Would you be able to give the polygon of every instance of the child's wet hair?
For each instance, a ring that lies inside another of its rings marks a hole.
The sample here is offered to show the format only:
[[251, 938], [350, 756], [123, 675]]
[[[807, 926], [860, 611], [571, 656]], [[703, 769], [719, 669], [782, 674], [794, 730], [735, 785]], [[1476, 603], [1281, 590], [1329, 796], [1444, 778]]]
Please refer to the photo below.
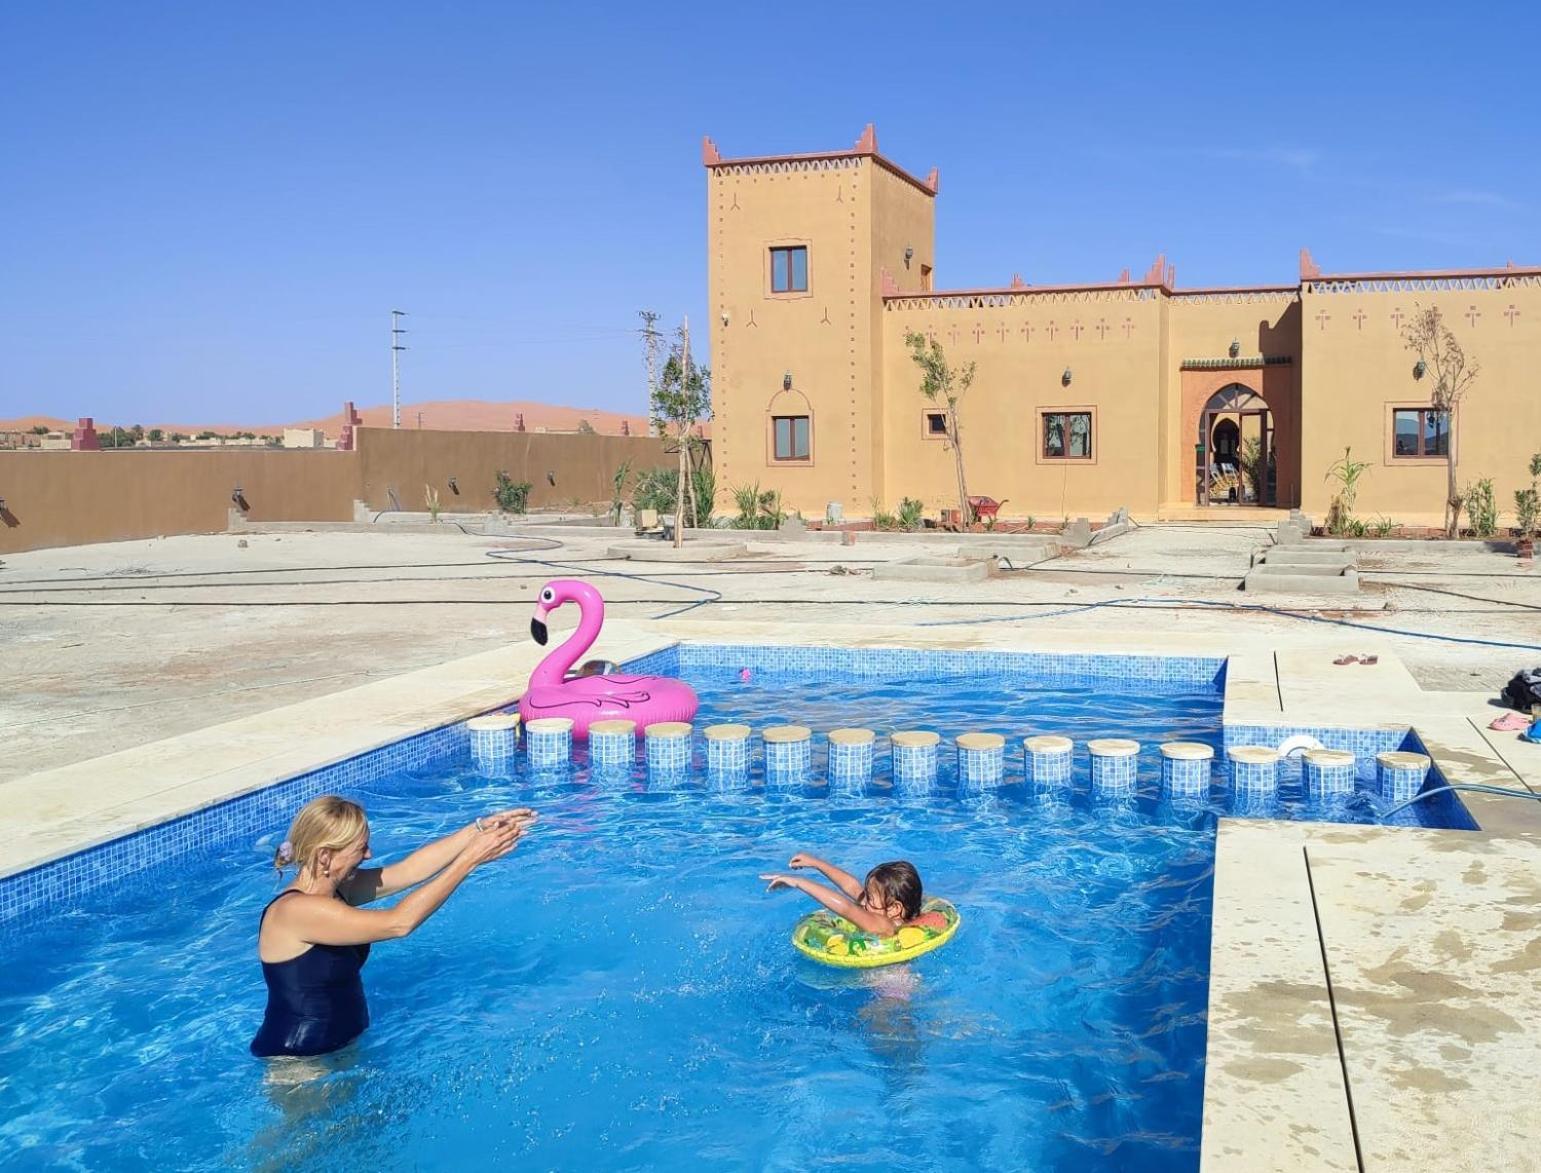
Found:
[[923, 892], [921, 879], [916, 868], [909, 861], [899, 860], [879, 864], [868, 872], [864, 887], [876, 883], [889, 900], [902, 906], [906, 921], [920, 915], [923, 901]]

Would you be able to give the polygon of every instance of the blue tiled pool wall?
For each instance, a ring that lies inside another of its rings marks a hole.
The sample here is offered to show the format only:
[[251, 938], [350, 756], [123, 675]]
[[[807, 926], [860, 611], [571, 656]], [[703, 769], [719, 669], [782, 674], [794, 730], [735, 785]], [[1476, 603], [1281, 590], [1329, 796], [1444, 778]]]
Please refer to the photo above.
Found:
[[464, 722], [456, 722], [288, 779], [0, 880], [0, 925], [12, 923], [30, 911], [73, 902], [81, 896], [129, 877], [142, 877], [153, 872], [285, 829], [299, 807], [323, 793], [348, 795], [395, 772], [421, 769], [455, 756], [469, 757], [469, 733]]
[[[17, 924], [28, 912], [74, 904], [81, 896], [130, 877], [141, 878], [160, 869], [283, 829], [300, 805], [323, 793], [348, 794], [399, 771], [422, 769], [454, 756], [469, 757], [469, 734], [463, 721], [416, 735], [0, 880], [0, 926]], [[1138, 680], [1145, 686], [1191, 687], [1202, 684], [1223, 691], [1224, 663], [1220, 659], [1123, 656], [1058, 656], [1050, 654], [781, 647], [694, 644], [671, 646], [626, 663], [629, 673], [666, 675], [717, 670], [836, 674], [875, 679], [921, 675], [992, 675], [1049, 682], [1067, 680]], [[1426, 752], [1411, 730], [1225, 725], [1224, 746], [1251, 744], [1274, 746], [1298, 732], [1315, 736], [1329, 747], [1355, 751], [1361, 779], [1374, 779], [1374, 754], [1387, 748]], [[1436, 769], [1429, 773], [1428, 789], [1445, 784]], [[1298, 757], [1280, 769], [1299, 771]]]
[[682, 675], [749, 670], [754, 673], [805, 675], [862, 680], [911, 679], [918, 677], [988, 676], [1008, 680], [1029, 680], [1036, 684], [1121, 681], [1138, 684], [1141, 690], [1212, 688], [1223, 694], [1225, 661], [1217, 657], [1178, 657], [923, 649], [819, 647], [712, 644], [686, 644], [670, 647], [629, 662], [626, 669], [640, 674]]

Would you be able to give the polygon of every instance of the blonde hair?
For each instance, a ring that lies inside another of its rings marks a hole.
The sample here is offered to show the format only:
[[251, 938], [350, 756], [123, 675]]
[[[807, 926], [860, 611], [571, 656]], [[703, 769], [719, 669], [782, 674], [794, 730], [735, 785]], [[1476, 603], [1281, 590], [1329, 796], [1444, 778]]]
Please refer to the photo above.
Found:
[[367, 830], [367, 820], [363, 808], [356, 803], [335, 795], [324, 795], [314, 799], [301, 808], [290, 827], [287, 838], [275, 852], [274, 867], [280, 871], [292, 864], [301, 868], [313, 868], [317, 854], [323, 850], [339, 851], [356, 842]]

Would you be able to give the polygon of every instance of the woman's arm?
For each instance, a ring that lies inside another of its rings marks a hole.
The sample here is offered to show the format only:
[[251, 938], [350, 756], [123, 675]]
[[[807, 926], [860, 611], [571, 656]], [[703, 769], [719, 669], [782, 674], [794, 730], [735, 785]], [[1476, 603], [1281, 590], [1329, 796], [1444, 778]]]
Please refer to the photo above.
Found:
[[271, 915], [278, 914], [282, 930], [309, 944], [346, 945], [366, 944], [408, 935], [429, 918], [476, 867], [504, 856], [515, 847], [523, 832], [524, 824], [511, 821], [479, 832], [472, 828], [474, 838], [444, 867], [427, 882], [389, 909], [361, 909], [327, 897], [283, 901], [273, 906]]
[[[472, 823], [458, 831], [426, 844], [400, 861], [380, 868], [360, 869], [344, 884], [339, 886], [339, 893], [349, 905], [364, 905], [414, 886], [435, 875], [449, 865], [474, 839], [478, 832], [476, 824]], [[536, 813], [528, 808], [516, 808], [481, 817], [480, 822], [485, 827], [497, 827], [512, 820], [526, 827], [536, 820]]]
[[787, 866], [794, 868], [812, 868], [820, 872], [850, 898], [855, 901], [864, 891], [862, 882], [840, 868], [809, 853], [800, 853], [794, 855]]
[[894, 935], [898, 927], [888, 917], [860, 906], [842, 894], [799, 876], [774, 874], [760, 876], [769, 882], [768, 891], [783, 886], [801, 891], [852, 923], [865, 932], [880, 936]]

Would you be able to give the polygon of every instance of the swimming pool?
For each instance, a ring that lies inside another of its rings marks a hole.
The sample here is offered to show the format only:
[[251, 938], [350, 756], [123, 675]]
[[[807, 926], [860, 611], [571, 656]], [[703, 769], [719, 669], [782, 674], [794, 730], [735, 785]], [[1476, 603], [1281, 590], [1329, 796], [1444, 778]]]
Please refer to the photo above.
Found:
[[[1214, 818], [1228, 812], [1372, 822], [1384, 805], [1369, 785], [1330, 809], [1311, 805], [1287, 776], [1274, 800], [1232, 794], [1220, 769], [1209, 802], [1187, 806], [1160, 795], [1154, 744], [1175, 738], [1222, 744], [1219, 680], [1203, 663], [1119, 665], [1117, 676], [1055, 662], [921, 659], [760, 658], [746, 650], [672, 652], [704, 699], [697, 726], [719, 719], [898, 728], [1132, 736], [1143, 743], [1140, 790], [1129, 801], [1092, 798], [1082, 753], [1068, 793], [1024, 784], [1018, 757], [1001, 788], [959, 789], [947, 762], [930, 792], [897, 794], [881, 779], [861, 793], [830, 793], [817, 754], [810, 786], [714, 790], [697, 778], [658, 787], [640, 769], [620, 784], [591, 783], [581, 761], [558, 776], [479, 777], [464, 750], [342, 787], [370, 809], [377, 858], [389, 858], [496, 805], [538, 805], [543, 824], [511, 859], [482, 871], [414, 938], [380, 945], [365, 973], [374, 1024], [356, 1045], [316, 1066], [275, 1072], [245, 1054], [264, 999], [253, 947], [257, 912], [275, 890], [267, 861], [284, 821], [269, 816], [264, 838], [187, 853], [138, 882], [117, 883], [77, 910], [43, 919], [0, 945], [0, 1156], [7, 1167], [277, 1167], [337, 1160], [395, 1168], [509, 1162], [521, 1168], [824, 1167], [1193, 1169], [1198, 1162]], [[807, 900], [763, 891], [756, 878], [805, 848], [857, 870], [897, 855], [916, 861], [930, 891], [957, 901], [966, 921], [953, 944], [905, 969], [848, 975], [797, 957], [786, 938]], [[1459, 825], [1460, 806], [1421, 804], [1401, 817]]]

